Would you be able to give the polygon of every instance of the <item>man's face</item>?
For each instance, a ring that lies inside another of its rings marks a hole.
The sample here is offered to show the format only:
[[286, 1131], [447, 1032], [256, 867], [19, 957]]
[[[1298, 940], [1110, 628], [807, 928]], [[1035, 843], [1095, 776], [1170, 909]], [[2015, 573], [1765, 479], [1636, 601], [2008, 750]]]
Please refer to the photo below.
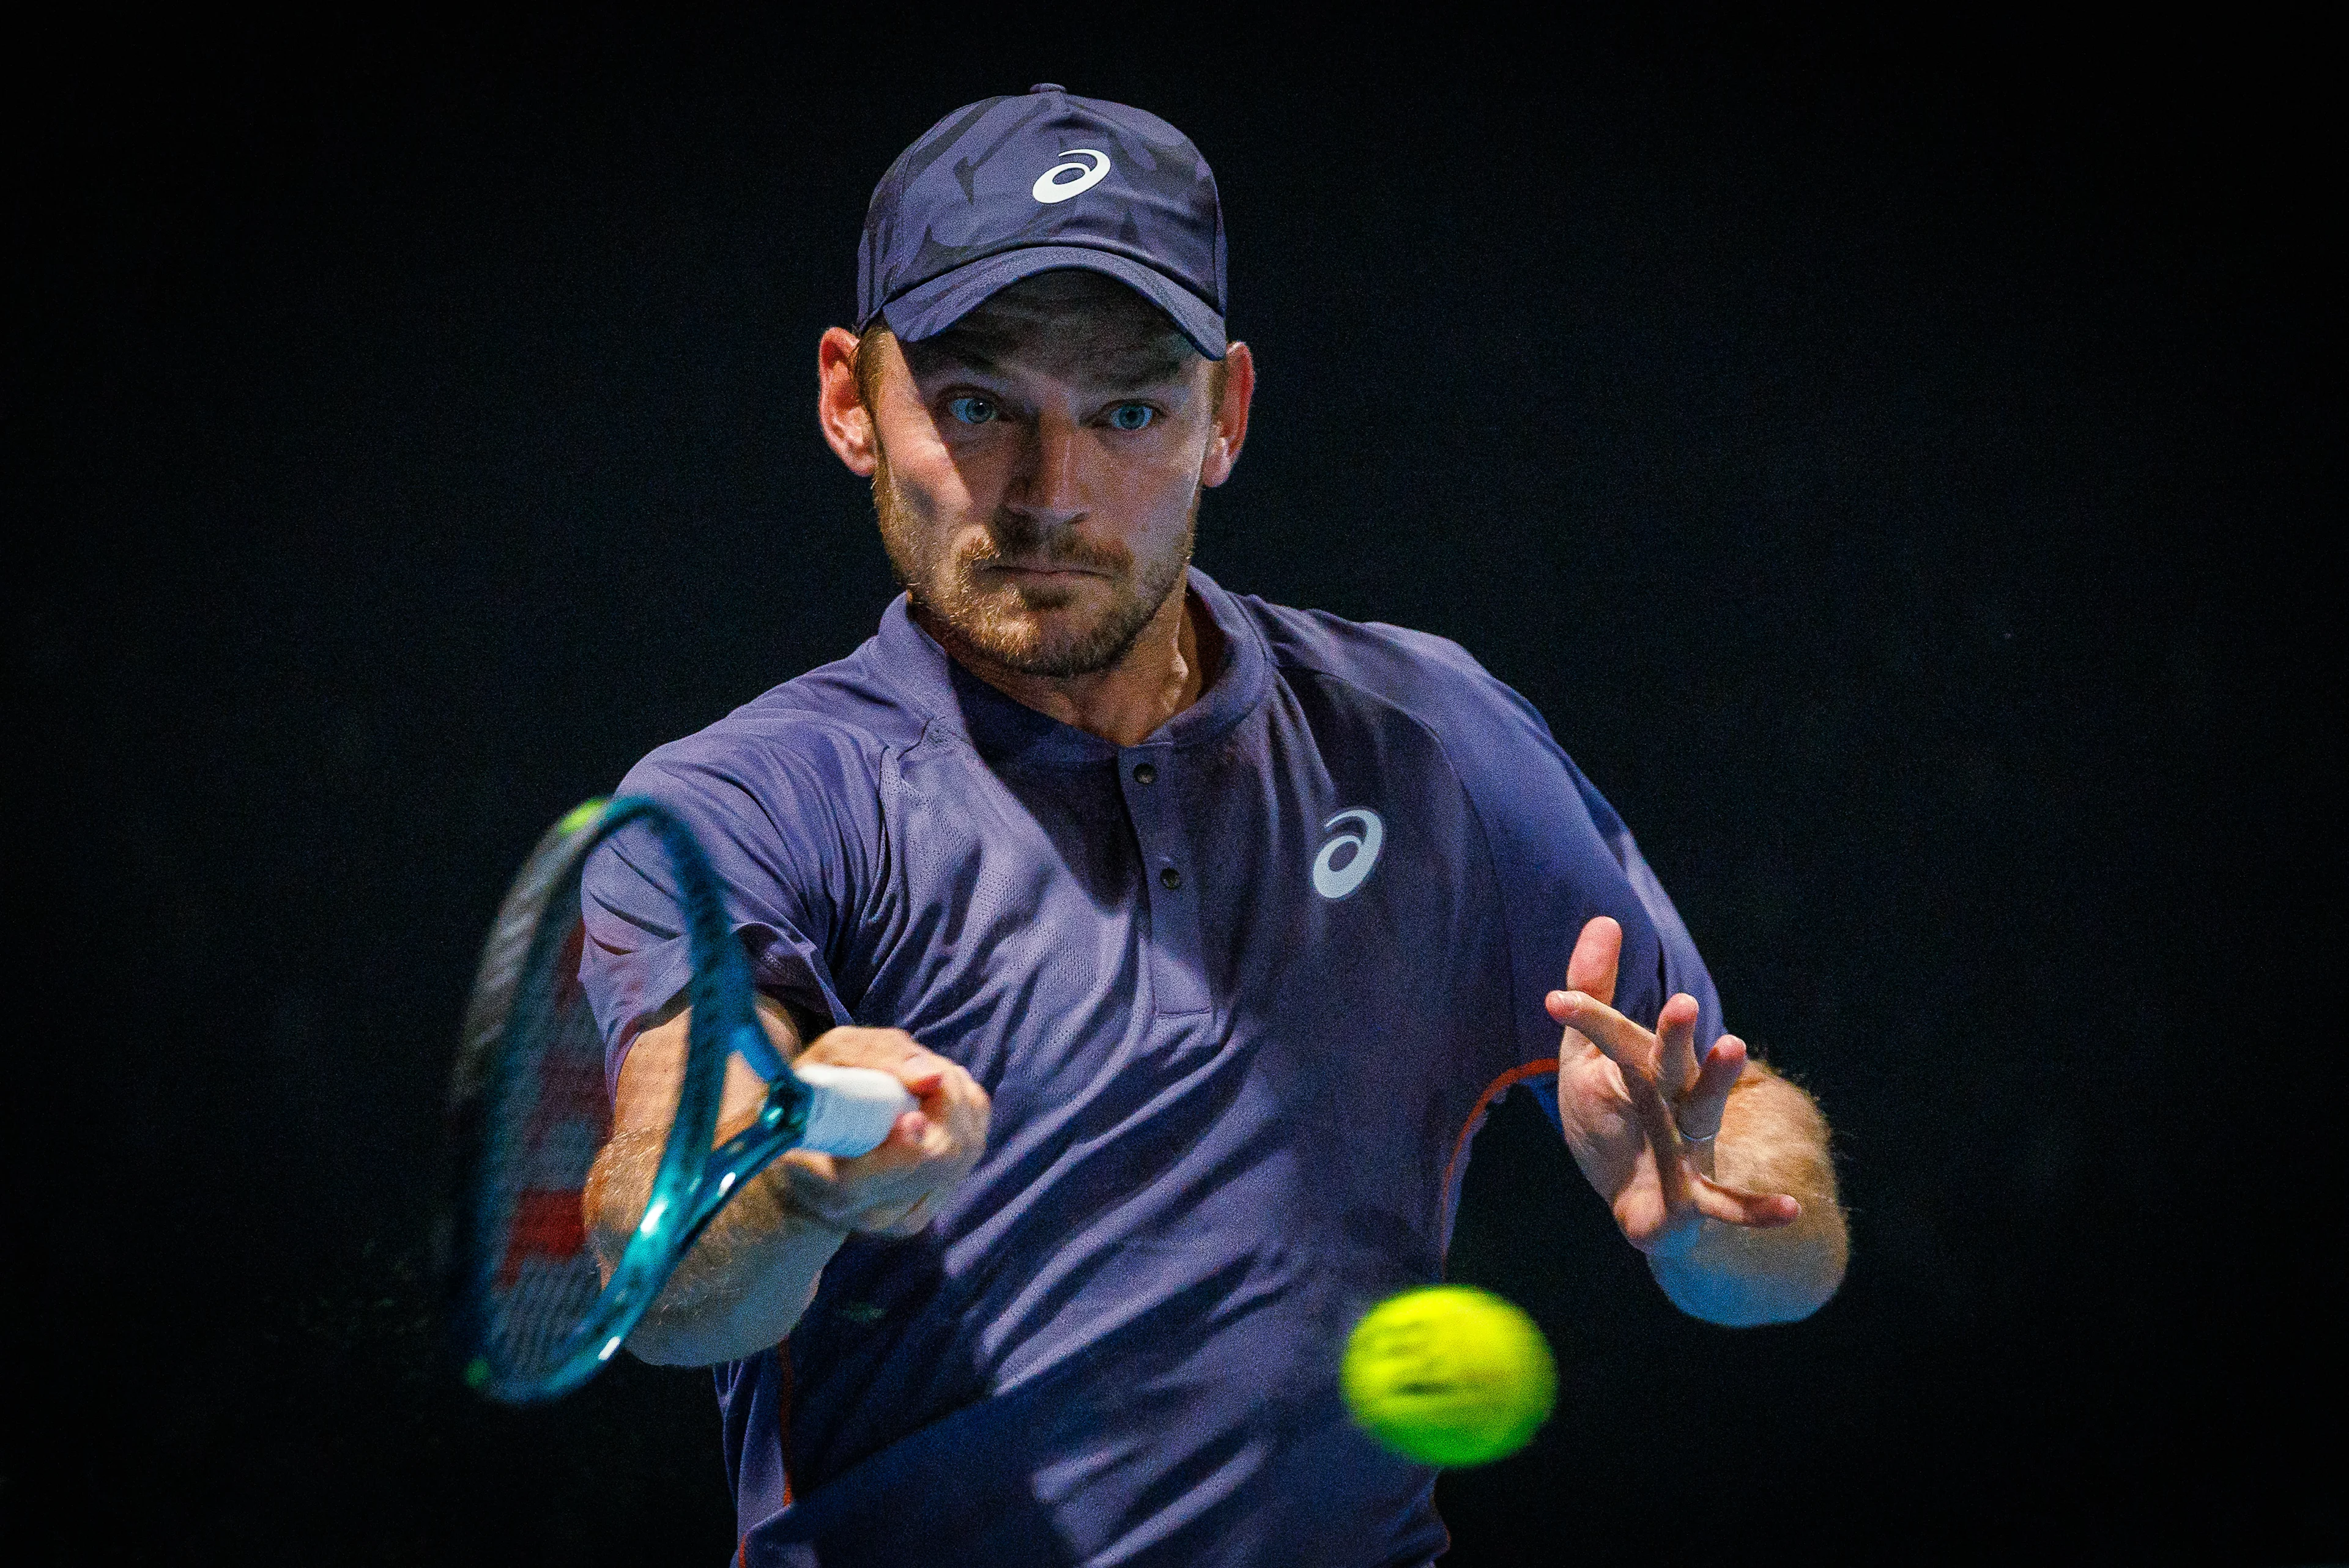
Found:
[[1066, 679], [1112, 666], [1185, 577], [1204, 469], [1216, 434], [1211, 366], [1153, 307], [1122, 284], [1088, 272], [1046, 273], [1000, 292], [945, 335], [908, 346], [885, 335], [866, 346], [882, 356], [868, 404], [880, 449], [874, 490], [886, 552], [926, 621], [987, 660], [1020, 674]]

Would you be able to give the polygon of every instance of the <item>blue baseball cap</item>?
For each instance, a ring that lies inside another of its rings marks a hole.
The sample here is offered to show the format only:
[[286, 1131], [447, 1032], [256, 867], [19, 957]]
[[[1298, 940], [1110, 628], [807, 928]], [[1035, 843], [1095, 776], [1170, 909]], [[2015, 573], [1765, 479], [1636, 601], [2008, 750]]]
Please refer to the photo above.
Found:
[[857, 331], [881, 318], [902, 341], [919, 341], [943, 332], [997, 291], [1035, 273], [1069, 268], [1094, 271], [1124, 283], [1162, 308], [1204, 356], [1220, 360], [1226, 353], [1226, 247], [1219, 201], [1212, 170], [1188, 139], [1163, 119], [1125, 105], [1073, 96], [1048, 82], [1019, 95], [985, 99], [947, 115], [898, 157], [874, 190], [859, 246]]

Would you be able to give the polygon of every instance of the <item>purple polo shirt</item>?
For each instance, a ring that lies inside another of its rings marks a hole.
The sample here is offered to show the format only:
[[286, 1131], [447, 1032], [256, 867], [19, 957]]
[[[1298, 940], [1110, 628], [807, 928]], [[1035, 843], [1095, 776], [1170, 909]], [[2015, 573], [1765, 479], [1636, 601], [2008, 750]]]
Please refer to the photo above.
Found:
[[[1716, 993], [1684, 928], [1616, 815], [1553, 740], [1537, 712], [1447, 640], [1231, 595], [1195, 569], [1189, 591], [1224, 634], [1225, 664], [1201, 699], [1141, 744], [1122, 748], [1026, 708], [962, 671], [896, 603], [864, 647], [647, 756], [622, 783], [681, 812], [711, 854], [760, 987], [836, 1022], [897, 1027], [966, 1068], [994, 1100], [988, 1149], [952, 1204], [913, 1239], [850, 1238], [785, 1344], [716, 1371], [745, 1563], [1420, 1565], [1444, 1549], [1430, 1470], [1387, 1456], [1348, 1419], [1338, 1389], [1339, 1354], [1355, 1319], [1386, 1295], [1440, 1279], [1466, 1143], [1495, 1093], [1531, 1078], [1549, 1101], [1559, 1032], [1542, 1009], [1587, 919], [1612, 913], [1627, 932], [1619, 1006], [1651, 1021], [1669, 988], [1698, 996], [1703, 1041], [1721, 1030]], [[641, 1022], [681, 991], [688, 965], [671, 887], [625, 833], [589, 865], [587, 980], [616, 1066]]]

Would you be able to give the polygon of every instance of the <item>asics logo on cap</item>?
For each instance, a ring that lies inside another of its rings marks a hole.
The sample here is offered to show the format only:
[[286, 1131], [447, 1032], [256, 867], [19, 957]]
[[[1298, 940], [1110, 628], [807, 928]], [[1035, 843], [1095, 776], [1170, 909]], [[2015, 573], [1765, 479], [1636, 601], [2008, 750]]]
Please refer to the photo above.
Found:
[[[1039, 203], [1052, 204], [1071, 199], [1093, 187], [1104, 178], [1110, 167], [1110, 160], [1105, 154], [1092, 149], [1070, 149], [1064, 155], [1064, 160], [1038, 177], [1031, 189], [1031, 195]], [[1080, 159], [1094, 160], [1089, 165]]]
[[1175, 128], [1143, 110], [1040, 85], [1029, 94], [999, 96], [955, 110], [900, 155], [874, 190], [858, 251], [856, 330], [883, 315], [902, 342], [918, 343], [947, 330], [986, 298], [1024, 277], [1079, 263], [1123, 283], [1163, 311], [1202, 356], [1218, 359], [1225, 355], [1226, 256], [1222, 220], [1212, 172], [1195, 147]]

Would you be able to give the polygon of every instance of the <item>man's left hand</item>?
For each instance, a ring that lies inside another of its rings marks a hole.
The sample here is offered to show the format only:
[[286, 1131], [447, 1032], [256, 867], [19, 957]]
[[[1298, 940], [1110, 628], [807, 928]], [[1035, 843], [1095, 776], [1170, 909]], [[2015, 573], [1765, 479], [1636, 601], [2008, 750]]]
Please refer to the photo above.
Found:
[[1692, 1045], [1700, 1006], [1692, 995], [1678, 993], [1665, 1002], [1652, 1031], [1613, 1009], [1623, 931], [1615, 920], [1601, 915], [1585, 925], [1569, 963], [1567, 989], [1547, 994], [1545, 1009], [1563, 1027], [1558, 1079], [1559, 1106], [1566, 1136], [1578, 1167], [1609, 1206], [1627, 1240], [1655, 1260], [1677, 1257], [1695, 1247], [1704, 1217], [1756, 1230], [1792, 1224], [1803, 1208], [1791, 1195], [1744, 1191], [1713, 1181], [1713, 1138], [1720, 1130], [1732, 1090], [1748, 1070], [1744, 1043], [1723, 1034], [1699, 1060]]

